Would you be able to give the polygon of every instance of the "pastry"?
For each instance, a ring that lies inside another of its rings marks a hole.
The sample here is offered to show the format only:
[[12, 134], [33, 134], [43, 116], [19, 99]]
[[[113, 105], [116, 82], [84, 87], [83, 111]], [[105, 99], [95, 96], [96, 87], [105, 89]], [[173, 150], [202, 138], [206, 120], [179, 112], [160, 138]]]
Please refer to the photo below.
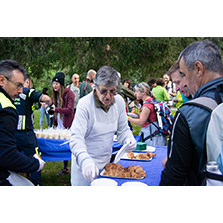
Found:
[[105, 166], [105, 173], [104, 171], [103, 176], [107, 176], [123, 178], [131, 178], [140, 179], [146, 177], [146, 174], [142, 167], [140, 166], [133, 165], [125, 168], [121, 165], [119, 163], [115, 164], [114, 163], [110, 163]]

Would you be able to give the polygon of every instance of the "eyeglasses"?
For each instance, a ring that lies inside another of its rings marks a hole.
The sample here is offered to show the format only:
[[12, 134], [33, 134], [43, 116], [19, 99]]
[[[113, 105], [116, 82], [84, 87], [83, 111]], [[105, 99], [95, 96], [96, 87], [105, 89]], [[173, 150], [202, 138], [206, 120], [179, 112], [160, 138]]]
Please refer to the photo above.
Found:
[[23, 84], [21, 83], [16, 82], [11, 80], [9, 77], [5, 76], [4, 76], [7, 80], [15, 84], [16, 85], [18, 90], [22, 88], [23, 88]]
[[100, 87], [96, 86], [98, 90], [100, 93], [101, 94], [105, 96], [109, 93], [109, 94], [113, 96], [117, 94], [117, 89], [108, 90], [104, 88], [103, 89], [99, 89], [99, 88]]

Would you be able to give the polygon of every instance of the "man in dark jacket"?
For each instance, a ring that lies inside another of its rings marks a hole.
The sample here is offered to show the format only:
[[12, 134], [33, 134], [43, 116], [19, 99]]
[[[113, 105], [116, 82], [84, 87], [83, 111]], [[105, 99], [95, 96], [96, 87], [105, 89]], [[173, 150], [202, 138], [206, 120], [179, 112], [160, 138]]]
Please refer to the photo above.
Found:
[[[203, 178], [203, 173], [205, 169], [206, 160], [206, 134], [211, 112], [195, 105], [184, 104], [175, 115], [175, 120], [168, 147], [168, 160], [164, 170], [162, 173], [160, 185], [187, 185], [192, 186], [201, 185]], [[184, 78], [189, 91], [194, 98], [203, 97], [210, 97], [217, 101], [216, 94], [216, 89], [222, 87], [223, 87], [223, 80], [222, 76], [223, 72], [223, 67], [220, 54], [217, 46], [210, 41], [205, 40], [205, 41], [194, 42], [184, 49], [180, 55], [178, 60], [181, 74]], [[223, 100], [223, 88], [220, 89], [219, 95]]]
[[26, 73], [25, 69], [14, 60], [4, 60], [0, 62], [0, 186], [12, 185], [8, 179], [10, 173], [9, 171], [30, 173], [32, 172], [39, 171], [44, 167], [45, 162], [39, 158], [37, 154], [34, 155], [34, 157], [29, 157], [20, 153], [17, 149], [16, 142], [14, 137], [17, 125], [18, 119], [18, 115], [15, 107], [13, 102], [18, 95], [23, 92], [22, 88], [24, 83], [24, 74]]
[[[17, 147], [19, 151], [23, 151], [27, 156], [32, 156], [36, 153], [38, 153], [38, 149], [39, 149], [35, 134], [33, 130], [33, 127], [34, 117], [32, 106], [33, 108], [34, 103], [41, 102], [46, 102], [49, 106], [52, 103], [51, 98], [47, 95], [45, 95], [40, 92], [38, 92], [34, 89], [26, 88], [32, 86], [29, 84], [29, 86], [25, 87], [23, 87], [23, 93], [20, 93], [18, 97], [15, 99], [14, 104], [17, 110], [18, 114], [18, 122], [16, 134], [15, 133]], [[31, 180], [34, 185], [37, 185], [42, 186], [41, 174], [41, 170], [37, 172], [31, 173]], [[25, 83], [28, 78], [30, 82], [28, 83], [32, 83], [30, 77], [25, 75]]]

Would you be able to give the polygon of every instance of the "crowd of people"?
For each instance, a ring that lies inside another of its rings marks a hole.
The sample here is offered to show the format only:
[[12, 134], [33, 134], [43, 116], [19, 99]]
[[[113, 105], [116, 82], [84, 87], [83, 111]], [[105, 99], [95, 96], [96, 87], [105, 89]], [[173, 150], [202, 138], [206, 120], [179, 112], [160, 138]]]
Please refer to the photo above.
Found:
[[[128, 144], [126, 152], [134, 151], [137, 145], [133, 132], [132, 124], [141, 126], [140, 135], [152, 135], [144, 141], [149, 146], [168, 146], [168, 153], [162, 164], [164, 169], [161, 175], [160, 185], [201, 185], [206, 162], [206, 134], [210, 113], [192, 104], [186, 104], [189, 100], [205, 96], [215, 99], [216, 88], [223, 85], [223, 66], [218, 48], [213, 42], [206, 40], [192, 43], [181, 52], [179, 57], [162, 77], [158, 78], [151, 77], [147, 80], [136, 84], [132, 86], [130, 80], [126, 78], [121, 84], [121, 74], [111, 66], [103, 66], [96, 71], [92, 69], [88, 71], [85, 79], [81, 83], [79, 74], [73, 74], [71, 83], [65, 86], [65, 74], [61, 72], [56, 73], [52, 80], [52, 98], [48, 93], [49, 88], [44, 88], [41, 93], [32, 88], [32, 82], [25, 69], [14, 60], [0, 60], [0, 185], [14, 185], [10, 180], [11, 171], [17, 173], [24, 172], [30, 175], [30, 179], [34, 185], [43, 185], [41, 178], [41, 171], [45, 164], [39, 155], [39, 147], [33, 129], [33, 103], [40, 103], [40, 128], [42, 128], [45, 115], [48, 127], [67, 128], [71, 129], [70, 149], [72, 154], [71, 161], [71, 167], [68, 166], [68, 160], [64, 160], [64, 167], [57, 175], [71, 174], [71, 185], [90, 185], [91, 181], [96, 178], [106, 165], [111, 162], [113, 138], [116, 133], [119, 144]], [[154, 101], [164, 103], [170, 108], [177, 108], [172, 131], [168, 140], [167, 136], [157, 130], [158, 123], [157, 112], [154, 105]], [[223, 97], [223, 91], [220, 91], [220, 97]]]

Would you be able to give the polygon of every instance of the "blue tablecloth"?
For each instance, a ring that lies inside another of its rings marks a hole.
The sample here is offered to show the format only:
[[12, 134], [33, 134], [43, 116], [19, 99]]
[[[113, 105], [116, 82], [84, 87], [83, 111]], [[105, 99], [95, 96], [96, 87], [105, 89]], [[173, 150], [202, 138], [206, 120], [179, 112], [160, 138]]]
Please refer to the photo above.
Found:
[[127, 167], [133, 165], [137, 165], [142, 166], [146, 173], [146, 177], [145, 178], [141, 180], [135, 179], [126, 179], [110, 178], [118, 182], [118, 186], [120, 186], [124, 183], [126, 182], [135, 181], [142, 182], [150, 186], [158, 186], [160, 181], [161, 173], [163, 169], [162, 166], [162, 160], [167, 154], [167, 147], [165, 146], [159, 146], [161, 147], [156, 147], [156, 151], [155, 152], [157, 155], [150, 161], [142, 161], [124, 160], [120, 160], [119, 162], [123, 167]]
[[[142, 166], [146, 173], [146, 178], [139, 180], [122, 179], [112, 178], [113, 179], [118, 182], [119, 186], [125, 182], [132, 181], [137, 181], [145, 183], [150, 186], [157, 186], [159, 185], [161, 173], [163, 169], [162, 166], [162, 160], [167, 154], [167, 149], [166, 145], [161, 147], [156, 147], [156, 151], [155, 152], [157, 155], [150, 161], [142, 161], [124, 160], [120, 160], [119, 163], [124, 167], [130, 166], [133, 165], [138, 165]], [[64, 143], [68, 141], [66, 140], [61, 140], [37, 138], [38, 143], [42, 154], [42, 159], [46, 161], [56, 161], [71, 160], [71, 153], [69, 145], [69, 143], [63, 144]], [[120, 144], [116, 141], [114, 141], [113, 146], [113, 153], [115, 154], [122, 145]], [[136, 137], [136, 140], [139, 141], [139, 138]]]
[[71, 153], [69, 145], [69, 143], [67, 143], [63, 145], [63, 143], [67, 142], [67, 140], [53, 139], [51, 139], [37, 138], [37, 140], [41, 154], [42, 159], [46, 161], [56, 161], [71, 160]]
[[[46, 161], [56, 161], [71, 160], [71, 153], [69, 145], [69, 143], [63, 144], [64, 143], [68, 140], [52, 139], [37, 138], [37, 140], [40, 150], [42, 159]], [[112, 146], [114, 155], [119, 149], [123, 146], [116, 141], [114, 141]], [[137, 136], [135, 141], [139, 141], [141, 137]]]

